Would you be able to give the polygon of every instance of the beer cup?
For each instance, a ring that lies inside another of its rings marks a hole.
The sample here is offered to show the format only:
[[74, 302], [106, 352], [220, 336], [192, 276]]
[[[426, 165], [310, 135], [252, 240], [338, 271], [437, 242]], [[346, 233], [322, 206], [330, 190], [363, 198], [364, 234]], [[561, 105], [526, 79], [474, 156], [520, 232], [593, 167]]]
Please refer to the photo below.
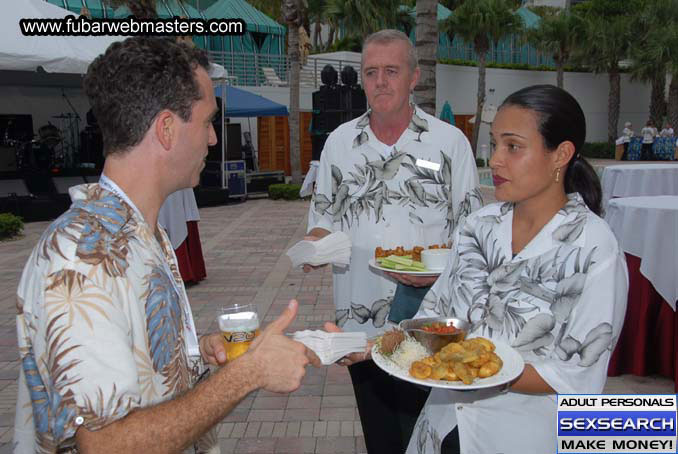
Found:
[[235, 304], [222, 308], [221, 314], [218, 318], [218, 322], [223, 339], [228, 361], [232, 361], [246, 352], [254, 339], [259, 333], [259, 319], [257, 314], [256, 307], [252, 304]]

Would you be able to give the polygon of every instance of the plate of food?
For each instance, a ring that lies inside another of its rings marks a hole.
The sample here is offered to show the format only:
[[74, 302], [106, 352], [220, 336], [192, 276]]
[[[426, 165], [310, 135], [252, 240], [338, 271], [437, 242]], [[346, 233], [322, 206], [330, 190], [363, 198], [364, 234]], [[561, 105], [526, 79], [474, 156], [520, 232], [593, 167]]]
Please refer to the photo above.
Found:
[[382, 271], [391, 272], [401, 274], [408, 274], [426, 276], [438, 276], [445, 268], [450, 251], [445, 244], [439, 245], [432, 245], [427, 249], [420, 246], [415, 246], [411, 249], [405, 249], [401, 245], [393, 249], [384, 249], [378, 246], [375, 250], [375, 258], [369, 261], [370, 267]]
[[439, 276], [444, 269], [436, 270], [430, 270], [424, 267], [423, 268], [404, 265], [402, 268], [398, 269], [394, 267], [392, 268], [388, 266], [383, 266], [383, 263], [376, 262], [379, 259], [369, 259], [369, 266], [374, 269], [381, 271], [390, 272], [400, 274], [404, 274], [424, 276]]
[[397, 329], [384, 334], [372, 348], [372, 357], [377, 366], [386, 372], [405, 381], [431, 387], [458, 390], [473, 390], [496, 387], [511, 382], [521, 374], [524, 368], [524, 362], [519, 352], [503, 342], [494, 341], [481, 337], [467, 338], [459, 342], [450, 342], [434, 354], [407, 331]]

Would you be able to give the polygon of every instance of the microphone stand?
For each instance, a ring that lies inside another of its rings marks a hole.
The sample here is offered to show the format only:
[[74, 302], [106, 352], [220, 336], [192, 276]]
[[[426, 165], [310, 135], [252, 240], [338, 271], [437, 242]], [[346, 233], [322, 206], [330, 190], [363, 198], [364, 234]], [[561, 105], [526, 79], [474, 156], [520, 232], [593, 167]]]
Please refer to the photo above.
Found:
[[[70, 144], [72, 148], [70, 153], [68, 155], [68, 159], [67, 166], [72, 167], [74, 163], [74, 154], [79, 151], [80, 147], [79, 138], [79, 125], [80, 117], [77, 111], [66, 94], [64, 89], [62, 87], [62, 96], [72, 111], [74, 116], [69, 118], [69, 130], [71, 137]], [[73, 120], [76, 123], [73, 126]]]

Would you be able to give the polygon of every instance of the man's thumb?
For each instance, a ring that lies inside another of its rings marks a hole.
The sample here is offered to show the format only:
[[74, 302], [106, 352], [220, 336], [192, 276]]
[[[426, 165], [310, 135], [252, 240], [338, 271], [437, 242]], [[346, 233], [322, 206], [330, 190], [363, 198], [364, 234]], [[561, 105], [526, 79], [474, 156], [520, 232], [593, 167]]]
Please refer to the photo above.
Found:
[[269, 324], [266, 331], [270, 331], [276, 333], [282, 333], [291, 323], [295, 318], [297, 314], [298, 310], [298, 302], [295, 300], [290, 300], [288, 306], [278, 318]]

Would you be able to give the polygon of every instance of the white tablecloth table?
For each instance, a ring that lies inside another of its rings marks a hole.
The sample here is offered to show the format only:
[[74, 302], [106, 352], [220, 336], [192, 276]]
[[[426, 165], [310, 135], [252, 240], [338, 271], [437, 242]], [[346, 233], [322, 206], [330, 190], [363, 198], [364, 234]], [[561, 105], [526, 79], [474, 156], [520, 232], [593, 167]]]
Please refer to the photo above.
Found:
[[616, 165], [605, 167], [602, 176], [603, 207], [606, 211], [610, 199], [617, 197], [656, 196], [657, 195], [678, 195], [678, 164], [668, 164], [659, 163], [655, 164], [638, 164]]
[[188, 234], [187, 221], [199, 221], [200, 217], [193, 189], [188, 188], [174, 192], [168, 196], [161, 208], [158, 217], [158, 222], [167, 232], [173, 247], [175, 250], [184, 242]]
[[610, 200], [605, 218], [615, 235], [623, 251], [641, 259], [640, 273], [650, 281], [657, 291], [671, 307], [675, 311], [678, 298], [678, 195], [674, 196], [659, 196], [618, 198]]

